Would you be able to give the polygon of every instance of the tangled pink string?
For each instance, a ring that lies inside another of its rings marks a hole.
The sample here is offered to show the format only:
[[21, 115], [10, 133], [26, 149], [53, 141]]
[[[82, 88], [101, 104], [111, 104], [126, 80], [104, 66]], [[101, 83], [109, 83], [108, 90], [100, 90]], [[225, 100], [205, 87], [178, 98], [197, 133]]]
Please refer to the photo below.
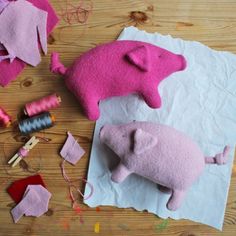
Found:
[[78, 6], [76, 6], [71, 3], [70, 4], [68, 0], [66, 2], [66, 9], [64, 10], [62, 10], [62, 14], [60, 15], [65, 22], [71, 25], [71, 24], [76, 23], [86, 23], [90, 14], [91, 12], [92, 14], [93, 5], [91, 1], [90, 1], [85, 5], [83, 0], [81, 1], [80, 2]]
[[65, 165], [64, 167], [66, 160], [63, 160], [61, 163], [60, 167], [61, 167], [62, 174], [65, 180], [68, 184], [69, 186], [69, 190], [70, 196], [72, 200], [72, 205], [73, 203], [72, 207], [75, 208], [77, 200], [74, 196], [73, 191], [73, 187], [84, 199], [85, 200], [89, 199], [92, 195], [94, 190], [93, 185], [86, 180], [87, 179], [82, 178], [78, 178], [77, 180], [81, 180], [85, 183], [87, 183], [91, 190], [88, 196], [84, 196], [84, 194], [72, 183], [75, 182], [71, 180], [67, 175], [65, 171]]

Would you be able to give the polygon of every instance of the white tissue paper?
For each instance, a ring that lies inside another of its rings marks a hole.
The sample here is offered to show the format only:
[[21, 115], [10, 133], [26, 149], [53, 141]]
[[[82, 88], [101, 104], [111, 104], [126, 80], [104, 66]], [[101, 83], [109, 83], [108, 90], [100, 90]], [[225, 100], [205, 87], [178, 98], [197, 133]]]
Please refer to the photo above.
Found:
[[[125, 97], [117, 97], [105, 100], [100, 103], [101, 116], [96, 125], [93, 142], [88, 177], [88, 181], [93, 184], [95, 190], [93, 196], [84, 202], [89, 206], [108, 205], [124, 208], [132, 207], [139, 211], [146, 210], [163, 218], [170, 217], [174, 219], [188, 219], [215, 227], [222, 230], [233, 161], [236, 136], [236, 55], [228, 52], [219, 52], [211, 49], [201, 43], [174, 38], [169, 35], [165, 36], [157, 33], [153, 34], [141, 31], [134, 27], [129, 27], [124, 29], [118, 40], [135, 40], [147, 42], [162, 47], [175, 53], [184, 55], [187, 61], [187, 68], [183, 71], [175, 73], [160, 83], [159, 90], [162, 100], [162, 107], [158, 109], [150, 109], [138, 95], [132, 95]], [[134, 120], [141, 121], [151, 121], [169, 125], [188, 134], [197, 142], [206, 156], [210, 156], [222, 151], [225, 145], [229, 144], [232, 147], [228, 164], [220, 166], [216, 165], [207, 165], [204, 172], [189, 190], [181, 208], [174, 212], [169, 211], [165, 206], [170, 195], [159, 192], [155, 183], [133, 174], [120, 184], [113, 183], [110, 178], [111, 176], [110, 169], [118, 163], [118, 157], [99, 141], [99, 130], [105, 124], [109, 123], [114, 124], [130, 122]], [[86, 185], [85, 194], [89, 194], [90, 188]]]

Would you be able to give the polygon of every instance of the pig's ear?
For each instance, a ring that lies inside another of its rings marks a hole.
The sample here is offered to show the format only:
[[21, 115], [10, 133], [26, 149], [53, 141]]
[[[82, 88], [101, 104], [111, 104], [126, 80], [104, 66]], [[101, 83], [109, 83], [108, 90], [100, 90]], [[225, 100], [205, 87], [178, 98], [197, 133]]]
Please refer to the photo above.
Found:
[[154, 147], [157, 143], [157, 138], [151, 134], [146, 132], [141, 129], [136, 129], [134, 135], [134, 153], [136, 154], [140, 154]]
[[141, 70], [145, 72], [149, 71], [150, 67], [149, 52], [147, 47], [143, 45], [144, 46], [140, 46], [133, 49], [126, 54], [127, 59], [134, 65], [137, 67]]

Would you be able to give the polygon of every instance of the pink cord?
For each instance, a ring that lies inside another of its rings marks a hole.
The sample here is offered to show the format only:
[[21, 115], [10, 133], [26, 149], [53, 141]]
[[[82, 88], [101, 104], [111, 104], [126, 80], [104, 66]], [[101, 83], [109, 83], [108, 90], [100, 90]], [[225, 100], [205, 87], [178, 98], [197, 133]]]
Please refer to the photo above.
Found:
[[87, 179], [82, 178], [78, 178], [78, 180], [82, 180], [85, 183], [87, 183], [91, 190], [88, 196], [84, 196], [84, 194], [73, 184], [72, 184], [75, 180], [74, 181], [70, 180], [70, 179], [67, 175], [65, 171], [65, 164], [66, 160], [63, 160], [61, 163], [60, 168], [61, 166], [62, 175], [66, 182], [67, 182], [69, 186], [69, 190], [70, 196], [72, 200], [73, 207], [74, 209], [77, 200], [74, 196], [72, 189], [73, 188], [82, 196], [84, 200], [85, 200], [89, 199], [92, 195], [94, 191], [93, 185], [86, 180]]
[[88, 2], [91, 3], [86, 6], [82, 6], [84, 5], [84, 1], [80, 1], [80, 5], [76, 6], [72, 4], [67, 0], [66, 3], [66, 11], [62, 10], [62, 12], [61, 16], [65, 22], [71, 25], [71, 24], [76, 23], [86, 23], [87, 19], [88, 19], [89, 15], [92, 11], [93, 6], [91, 1]]

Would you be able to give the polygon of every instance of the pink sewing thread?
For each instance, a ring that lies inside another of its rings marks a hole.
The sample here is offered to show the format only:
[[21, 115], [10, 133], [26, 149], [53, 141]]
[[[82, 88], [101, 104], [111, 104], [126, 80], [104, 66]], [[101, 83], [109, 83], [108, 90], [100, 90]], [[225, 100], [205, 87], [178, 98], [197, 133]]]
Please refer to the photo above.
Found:
[[18, 153], [22, 158], [26, 158], [24, 157], [28, 156], [29, 150], [26, 149], [22, 147], [22, 148], [19, 149]]
[[32, 116], [39, 114], [43, 112], [50, 111], [48, 110], [56, 108], [60, 106], [61, 99], [57, 94], [53, 94], [48, 96], [47, 96], [40, 99], [32, 102], [25, 105], [25, 109], [24, 110], [27, 115], [31, 117]]
[[0, 127], [8, 127], [11, 123], [11, 117], [5, 112], [3, 108], [0, 107]]
[[93, 185], [86, 180], [87, 179], [81, 178], [76, 179], [78, 180], [82, 180], [85, 183], [87, 183], [91, 190], [88, 196], [84, 196], [84, 194], [72, 183], [77, 180], [72, 180], [67, 176], [67, 175], [65, 171], [65, 164], [66, 160], [63, 160], [61, 163], [60, 168], [61, 166], [62, 175], [65, 180], [68, 184], [69, 186], [69, 190], [70, 196], [72, 200], [72, 207], [74, 208], [76, 206], [76, 202], [77, 200], [74, 196], [72, 188], [74, 188], [83, 198], [85, 200], [89, 199], [92, 195], [94, 191]]
[[87, 20], [89, 16], [92, 11], [93, 5], [91, 1], [88, 2], [90, 3], [86, 5], [88, 6], [84, 6], [84, 1], [80, 1], [80, 5], [76, 6], [72, 4], [67, 0], [66, 3], [66, 10], [62, 10], [62, 14], [60, 15], [65, 22], [71, 25], [71, 24], [76, 23], [86, 23]]

